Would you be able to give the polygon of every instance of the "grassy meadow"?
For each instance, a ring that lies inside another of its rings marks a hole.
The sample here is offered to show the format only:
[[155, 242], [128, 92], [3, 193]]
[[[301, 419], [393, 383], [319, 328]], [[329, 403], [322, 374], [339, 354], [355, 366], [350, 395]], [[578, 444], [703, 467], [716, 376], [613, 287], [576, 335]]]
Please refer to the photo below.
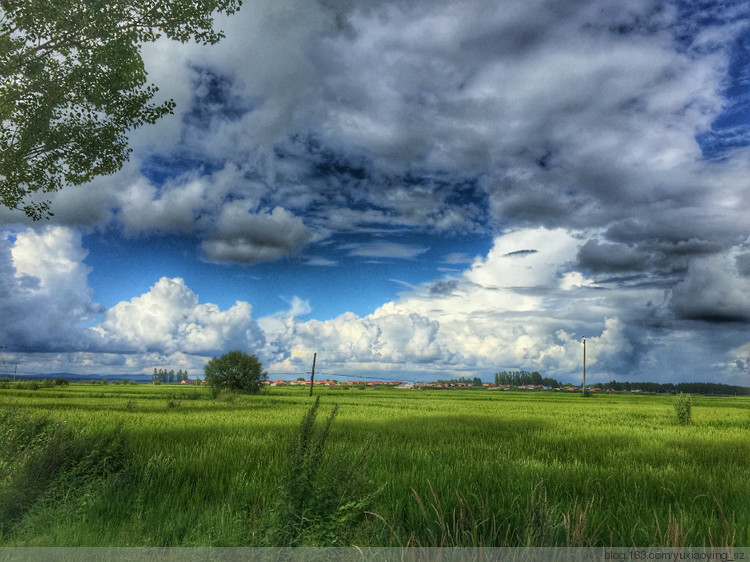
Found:
[[300, 425], [314, 402], [303, 388], [274, 388], [258, 396], [224, 395], [212, 400], [208, 388], [175, 386], [74, 384], [40, 389], [0, 388], [0, 546], [267, 546], [271, 545], [446, 546], [558, 545], [581, 546], [750, 546], [750, 397], [693, 397], [691, 425], [677, 424], [672, 396], [597, 395], [589, 397], [553, 392], [503, 392], [483, 390], [315, 389], [321, 398], [317, 416]]

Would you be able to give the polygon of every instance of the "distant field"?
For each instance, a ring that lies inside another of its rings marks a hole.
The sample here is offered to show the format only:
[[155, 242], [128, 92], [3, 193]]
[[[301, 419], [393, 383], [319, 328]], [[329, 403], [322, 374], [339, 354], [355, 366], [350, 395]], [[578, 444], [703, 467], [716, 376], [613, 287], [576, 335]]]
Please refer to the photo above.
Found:
[[[636, 546], [723, 545], [750, 546], [750, 397], [693, 397], [693, 425], [677, 426], [671, 396], [598, 395], [586, 398], [571, 394], [506, 392], [479, 390], [423, 391], [389, 389], [315, 389], [321, 396], [318, 429], [335, 404], [340, 406], [319, 464], [289, 453], [302, 418], [313, 402], [304, 388], [276, 388], [257, 396], [226, 395], [212, 401], [208, 389], [175, 386], [77, 384], [36, 390], [0, 389], [2, 424], [0, 428], [0, 545], [75, 545], [160, 546], [305, 544], [421, 546], [558, 545]], [[307, 455], [323, 440], [313, 435]]]

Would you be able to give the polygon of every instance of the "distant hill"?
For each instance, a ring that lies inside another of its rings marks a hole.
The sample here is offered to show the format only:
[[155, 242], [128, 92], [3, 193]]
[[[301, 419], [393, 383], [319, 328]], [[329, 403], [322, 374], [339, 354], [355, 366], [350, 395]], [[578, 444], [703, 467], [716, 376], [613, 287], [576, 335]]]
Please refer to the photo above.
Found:
[[[101, 375], [99, 374], [79, 374], [63, 372], [57, 372], [59, 373], [29, 374], [18, 375], [15, 380], [35, 380], [54, 379], [60, 377], [72, 381], [97, 381], [102, 380], [115, 381], [119, 381], [123, 379], [132, 380], [140, 383], [147, 382], [152, 382], [152, 375], [148, 374]], [[12, 375], [7, 375], [1, 378], [13, 379]]]

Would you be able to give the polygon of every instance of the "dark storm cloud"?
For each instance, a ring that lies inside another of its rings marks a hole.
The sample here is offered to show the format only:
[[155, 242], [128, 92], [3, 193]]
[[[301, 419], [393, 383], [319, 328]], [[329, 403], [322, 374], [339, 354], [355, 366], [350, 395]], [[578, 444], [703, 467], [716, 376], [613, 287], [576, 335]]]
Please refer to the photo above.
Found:
[[744, 253], [736, 256], [736, 264], [737, 270], [740, 275], [744, 277], [750, 277], [750, 253]]
[[391, 259], [412, 259], [428, 251], [429, 248], [421, 246], [384, 241], [380, 242], [347, 244], [341, 246], [341, 249], [348, 250], [349, 256], [360, 257]]
[[[710, 125], [710, 113], [719, 113], [723, 102], [710, 85], [722, 72], [712, 58], [722, 47], [701, 38], [703, 12], [709, 12], [712, 25], [724, 25], [743, 14], [712, 4], [697, 9], [678, 3], [679, 19], [670, 3], [599, 1], [576, 3], [544, 1], [497, 6], [481, 1], [458, 8], [450, 2], [379, 2], [362, 6], [338, 2], [306, 5], [298, 14], [254, 5], [250, 31], [237, 19], [228, 20], [228, 40], [217, 47], [229, 56], [213, 59], [202, 53], [185, 66], [186, 100], [180, 110], [179, 150], [157, 152], [143, 159], [142, 172], [157, 186], [170, 179], [167, 190], [132, 188], [118, 217], [129, 229], [188, 227], [193, 220], [210, 249], [224, 236], [213, 231], [225, 204], [245, 199], [249, 213], [282, 206], [302, 218], [317, 240], [348, 230], [410, 227], [441, 232], [478, 232], [521, 225], [609, 230], [605, 239], [637, 247], [654, 238], [681, 244], [694, 239], [724, 246], [739, 230], [730, 220], [718, 241], [714, 217], [689, 215], [706, 204], [709, 187], [702, 184], [700, 167], [695, 164], [696, 134]], [[263, 45], [263, 58], [249, 57], [247, 68], [238, 63], [237, 53], [257, 53], [256, 45]], [[245, 250], [224, 250], [225, 258], [250, 256]], [[665, 222], [682, 233], [659, 232]], [[679, 36], [680, 50], [669, 43]]]
[[669, 306], [678, 318], [707, 321], [713, 323], [732, 322], [750, 322], [750, 282], [740, 274], [737, 261], [721, 256], [712, 256], [691, 262], [688, 272], [683, 280], [674, 287]]
[[[315, 135], [295, 137], [275, 147], [276, 170], [285, 174], [293, 173], [297, 185], [303, 185], [310, 198], [303, 211], [312, 222], [335, 231], [358, 230], [380, 226], [384, 228], [415, 227], [429, 231], [462, 233], [485, 231], [488, 227], [487, 196], [475, 178], [452, 174], [438, 170], [402, 170], [395, 172], [380, 169], [370, 156], [356, 150], [335, 150]], [[277, 174], [277, 189], [267, 192], [265, 199], [279, 205], [287, 198], [283, 185], [289, 178]]]
[[674, 208], [663, 213], [662, 220], [657, 220], [658, 212], [651, 216], [623, 219], [612, 223], [605, 232], [605, 237], [612, 242], [631, 244], [642, 242], [657, 243], [663, 244], [665, 249], [671, 246], [675, 253], [708, 253], [717, 251], [723, 245], [732, 243], [736, 234], [740, 231], [740, 224], [731, 222], [725, 224], [713, 222], [710, 216], [702, 216], [692, 208], [687, 208], [682, 211]]
[[270, 261], [299, 252], [310, 240], [311, 234], [300, 219], [279, 206], [269, 213], [249, 213], [241, 204], [225, 208], [215, 233], [201, 244], [209, 261], [251, 264], [264, 261]]
[[579, 250], [577, 258], [579, 266], [594, 273], [632, 271], [646, 269], [649, 265], [649, 256], [623, 244], [611, 244], [607, 243], [601, 244], [598, 239], [588, 240]]
[[505, 254], [505, 257], [525, 257], [527, 256], [538, 252], [538, 250], [532, 249], [526, 249], [522, 250], [519, 250], [511, 252]]
[[456, 280], [445, 280], [436, 282], [430, 285], [429, 289], [430, 295], [447, 295], [453, 293], [457, 289], [459, 285]]

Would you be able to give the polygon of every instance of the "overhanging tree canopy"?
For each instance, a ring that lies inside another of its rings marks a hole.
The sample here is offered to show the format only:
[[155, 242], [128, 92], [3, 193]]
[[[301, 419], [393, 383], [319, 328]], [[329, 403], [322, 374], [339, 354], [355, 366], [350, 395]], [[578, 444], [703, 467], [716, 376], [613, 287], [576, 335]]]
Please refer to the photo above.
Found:
[[201, 44], [215, 44], [224, 34], [214, 30], [212, 17], [215, 12], [234, 13], [241, 6], [240, 0], [0, 0], [0, 203], [12, 209], [21, 209], [34, 220], [50, 216], [49, 203], [29, 201], [31, 193], [56, 191], [67, 185], [80, 185], [99, 175], [111, 174], [119, 170], [130, 155], [127, 132], [145, 124], [152, 124], [175, 108], [172, 100], [157, 104], [151, 102], [158, 88], [148, 83], [140, 50], [143, 43], [153, 41], [162, 35], [183, 42], [193, 39]]

